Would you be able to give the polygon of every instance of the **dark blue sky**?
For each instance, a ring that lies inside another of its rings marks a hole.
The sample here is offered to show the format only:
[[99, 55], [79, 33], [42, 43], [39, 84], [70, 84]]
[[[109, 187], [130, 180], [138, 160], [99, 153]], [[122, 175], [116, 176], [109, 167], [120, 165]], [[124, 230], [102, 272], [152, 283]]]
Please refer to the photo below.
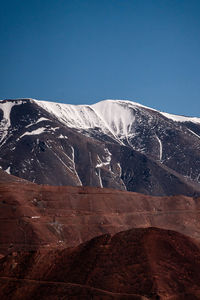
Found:
[[200, 1], [189, 0], [65, 0], [2, 0], [0, 8], [0, 98], [11, 98], [28, 97], [76, 104], [91, 103], [108, 98], [117, 99], [129, 99], [167, 112], [200, 116]]

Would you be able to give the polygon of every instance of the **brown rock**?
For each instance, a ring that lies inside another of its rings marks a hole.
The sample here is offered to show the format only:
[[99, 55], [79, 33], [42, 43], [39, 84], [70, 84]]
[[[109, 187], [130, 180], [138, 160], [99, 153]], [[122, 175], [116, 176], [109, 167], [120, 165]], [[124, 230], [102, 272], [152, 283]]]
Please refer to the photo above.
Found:
[[135, 227], [145, 227], [154, 226], [168, 229], [172, 229], [186, 234], [196, 239], [200, 239], [200, 224], [199, 220], [200, 204], [199, 198], [193, 198], [184, 196], [164, 197], [155, 197], [129, 192], [106, 189], [87, 187], [66, 187], [44, 186], [14, 180], [8, 183], [4, 182], [0, 183], [0, 253], [4, 254], [15, 251], [20, 249], [25, 250], [35, 249], [42, 246], [48, 249], [50, 247], [68, 247], [77, 245], [94, 237], [105, 233], [109, 233], [113, 234], [117, 232]]
[[[140, 228], [118, 233], [112, 237], [107, 234], [93, 239], [75, 248], [61, 249], [53, 249], [49, 251], [41, 250], [29, 252], [22, 252], [15, 256], [9, 255], [0, 260], [0, 269], [1, 283], [0, 296], [10, 293], [11, 299], [46, 299], [50, 293], [50, 299], [61, 299], [65, 294], [66, 299], [102, 299], [199, 299], [200, 295], [200, 249], [191, 239], [177, 232], [155, 228], [138, 229]], [[18, 288], [13, 290], [12, 287]]]

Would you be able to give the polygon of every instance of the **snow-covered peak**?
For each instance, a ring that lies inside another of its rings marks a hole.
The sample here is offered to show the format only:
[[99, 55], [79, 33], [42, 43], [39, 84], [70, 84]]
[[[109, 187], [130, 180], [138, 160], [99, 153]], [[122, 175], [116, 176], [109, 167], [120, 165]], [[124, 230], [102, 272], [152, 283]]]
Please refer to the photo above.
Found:
[[92, 105], [76, 105], [62, 104], [51, 102], [41, 101], [37, 101], [37, 104], [47, 111], [52, 114], [62, 122], [68, 126], [74, 128], [83, 129], [83, 130], [96, 127], [101, 128], [102, 131], [106, 133], [110, 132], [114, 137], [121, 136], [126, 136], [128, 135], [135, 120], [134, 112], [136, 108], [148, 108], [141, 105], [130, 101], [124, 100], [104, 100]]
[[11, 122], [10, 117], [11, 111], [13, 106], [21, 104], [21, 102], [5, 101], [1, 101], [0, 104], [0, 110], [2, 110], [3, 114], [2, 119], [0, 123], [0, 127], [1, 135], [0, 142], [2, 142], [6, 136], [8, 132], [9, 127], [11, 126]]
[[188, 121], [196, 123], [200, 123], [200, 118], [184, 117], [160, 112], [156, 110], [138, 103], [127, 100], [116, 100], [108, 99], [99, 102], [92, 105], [81, 105], [61, 104], [53, 102], [41, 101], [36, 101], [37, 104], [53, 115], [69, 127], [84, 130], [90, 129], [98, 127], [105, 133], [109, 133], [116, 138], [123, 138], [133, 133], [134, 129], [134, 124], [136, 116], [136, 111], [140, 111], [142, 113], [148, 112], [150, 115], [151, 111], [159, 113], [167, 118], [177, 122], [184, 122]]
[[136, 111], [152, 113], [151, 111], [157, 112], [167, 118], [177, 122], [187, 122], [200, 123], [200, 118], [179, 116], [171, 114], [160, 112], [156, 110], [138, 103], [127, 100], [118, 100], [109, 99], [101, 101], [92, 105], [75, 105], [36, 100], [31, 98], [27, 98], [25, 99], [17, 99], [0, 101], [0, 108], [3, 112], [3, 118], [7, 125], [7, 129], [10, 125], [10, 113], [13, 106], [30, 101], [31, 103], [35, 103], [40, 106], [52, 115], [69, 127], [83, 130], [92, 129], [98, 127], [105, 133], [109, 132], [116, 137], [127, 137], [132, 131], [133, 133]]
[[101, 107], [106, 106], [110, 106], [111, 102], [113, 105], [113, 106], [119, 104], [122, 106], [126, 104], [128, 108], [132, 108], [136, 107], [141, 108], [139, 107], [144, 108], [152, 111], [156, 111], [161, 114], [167, 118], [172, 120], [176, 122], [191, 122], [200, 124], [200, 118], [198, 117], [194, 117], [184, 116], [172, 114], [166, 113], [143, 105], [139, 103], [128, 100], [119, 100], [107, 99], [109, 100], [104, 100], [97, 103], [92, 106], [97, 106]]
[[92, 105], [104, 104], [105, 105], [109, 103], [112, 103], [116, 105], [126, 105], [130, 107], [141, 107], [152, 110], [156, 111], [155, 110], [155, 109], [145, 106], [139, 103], [128, 100], [114, 99], [108, 99], [100, 101], [95, 104]]
[[98, 116], [96, 114], [94, 110], [88, 105], [78, 105], [64, 104], [54, 103], [56, 102], [37, 101], [36, 103], [51, 114], [53, 115], [68, 126], [73, 128], [88, 129], [88, 128], [101, 127], [102, 123]]
[[35, 102], [51, 113], [55, 115], [65, 122], [70, 123], [72, 127], [82, 127], [87, 128], [97, 126], [99, 126], [99, 121], [97, 121], [95, 112], [109, 124], [113, 121], [116, 120], [117, 116], [120, 117], [119, 114], [121, 115], [121, 124], [122, 119], [126, 118], [125, 123], [126, 125], [129, 119], [130, 122], [130, 112], [129, 110], [142, 108], [157, 112], [170, 119], [177, 122], [187, 122], [200, 123], [200, 118], [196, 117], [189, 117], [176, 115], [158, 111], [158, 110], [148, 107], [139, 103], [128, 100], [112, 99], [106, 99], [91, 105], [76, 105], [59, 103], [44, 101], [40, 101], [32, 99], [28, 100]]
[[5, 102], [1, 102], [0, 104], [0, 108], [3, 112], [3, 118], [5, 124], [6, 122], [6, 125], [7, 129], [10, 125], [10, 114], [12, 107], [16, 105], [15, 102], [7, 101]]
[[135, 120], [135, 117], [133, 111], [134, 107], [130, 101], [124, 101], [116, 100], [118, 101], [110, 100], [105, 100], [107, 101], [102, 101], [95, 104], [91, 106], [98, 116], [113, 133], [118, 136], [127, 136], [131, 128], [131, 127]]
[[167, 113], [161, 112], [159, 112], [163, 115], [169, 119], [170, 119], [176, 122], [191, 122], [195, 123], [200, 124], [200, 118], [194, 117], [189, 117], [177, 115]]

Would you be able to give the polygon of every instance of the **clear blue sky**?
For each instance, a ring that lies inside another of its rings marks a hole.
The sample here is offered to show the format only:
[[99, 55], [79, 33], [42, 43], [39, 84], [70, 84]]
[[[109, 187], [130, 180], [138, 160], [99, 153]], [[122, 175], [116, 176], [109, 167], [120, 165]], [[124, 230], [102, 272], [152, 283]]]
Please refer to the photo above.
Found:
[[88, 104], [108, 98], [117, 99], [129, 99], [167, 112], [200, 116], [200, 0], [68, 0], [1, 0], [0, 13], [0, 99], [27, 97], [76, 104]]

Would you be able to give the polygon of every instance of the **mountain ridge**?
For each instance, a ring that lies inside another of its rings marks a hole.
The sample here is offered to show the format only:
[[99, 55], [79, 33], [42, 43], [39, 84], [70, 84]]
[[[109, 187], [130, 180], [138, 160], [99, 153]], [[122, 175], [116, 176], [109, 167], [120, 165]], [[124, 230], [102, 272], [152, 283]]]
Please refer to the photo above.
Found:
[[173, 194], [180, 194], [182, 189], [184, 194], [191, 195], [200, 192], [200, 123], [199, 118], [191, 118], [183, 117], [188, 121], [177, 122], [168, 118], [159, 112], [136, 103], [122, 100], [107, 100], [99, 102], [93, 105], [79, 106], [26, 99], [6, 100], [0, 103], [0, 149], [1, 153], [0, 166], [9, 173], [37, 183], [60, 185], [87, 185], [114, 188], [158, 195]]
[[96, 105], [106, 103], [130, 104], [131, 106], [140, 107], [153, 111], [157, 112], [161, 114], [167, 118], [178, 122], [189, 122], [200, 123], [200, 117], [181, 115], [174, 114], [172, 113], [164, 112], [154, 108], [149, 107], [139, 103], [140, 102], [135, 102], [130, 100], [118, 99], [104, 99], [99, 101], [92, 104], [70, 104], [57, 102], [53, 101], [49, 101], [31, 98], [17, 98], [15, 99], [2, 99], [1, 98], [0, 103], [4, 103], [8, 101], [10, 102], [19, 101], [24, 101], [35, 102], [40, 105], [44, 105], [49, 106], [58, 105], [64, 108], [65, 107], [74, 107], [82, 108], [91, 107], [95, 108]]

